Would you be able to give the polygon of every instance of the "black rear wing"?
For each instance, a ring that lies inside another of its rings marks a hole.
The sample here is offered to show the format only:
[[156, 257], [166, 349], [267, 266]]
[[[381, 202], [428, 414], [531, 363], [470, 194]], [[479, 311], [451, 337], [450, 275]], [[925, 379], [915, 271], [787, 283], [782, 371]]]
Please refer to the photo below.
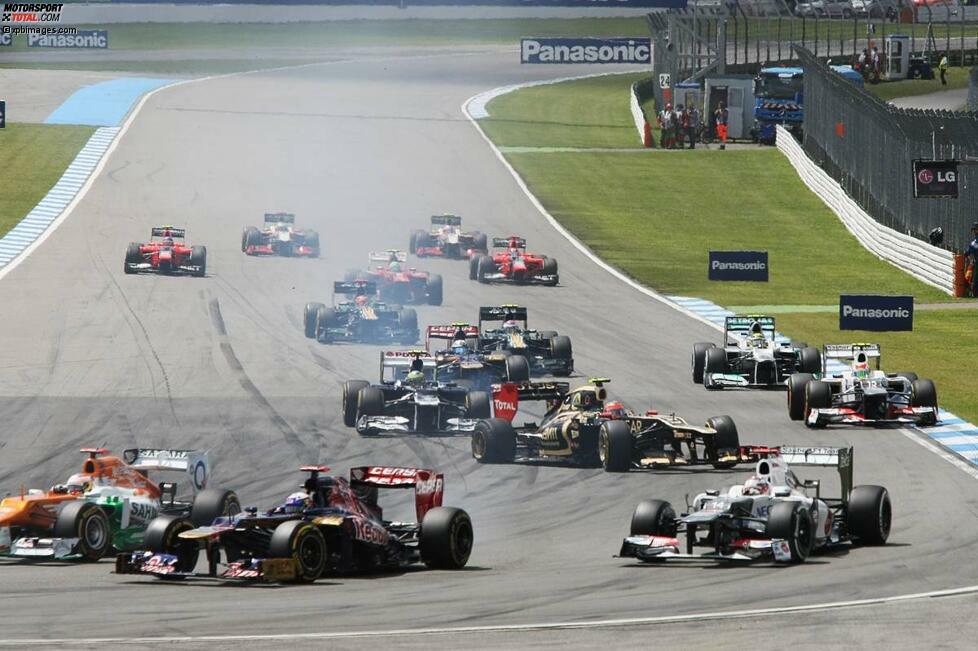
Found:
[[375, 295], [377, 291], [376, 281], [358, 280], [356, 281], [335, 281], [333, 290], [334, 294], [355, 295]]
[[171, 226], [159, 226], [151, 229], [151, 237], [168, 237], [178, 239], [185, 239], [186, 229], [175, 228]]
[[443, 215], [435, 215], [431, 216], [431, 225], [438, 226], [449, 226], [460, 227], [462, 222], [462, 216], [445, 214]]
[[522, 321], [525, 329], [528, 321], [528, 308], [515, 305], [503, 305], [501, 306], [481, 306], [479, 312], [479, 328], [481, 332], [483, 322], [491, 322], [511, 320]]
[[264, 213], [264, 223], [279, 223], [294, 224], [295, 220], [295, 215], [290, 213]]
[[511, 236], [513, 237], [494, 237], [492, 241], [492, 246], [496, 248], [509, 248], [512, 246], [519, 249], [526, 249], [526, 240], [521, 237]]

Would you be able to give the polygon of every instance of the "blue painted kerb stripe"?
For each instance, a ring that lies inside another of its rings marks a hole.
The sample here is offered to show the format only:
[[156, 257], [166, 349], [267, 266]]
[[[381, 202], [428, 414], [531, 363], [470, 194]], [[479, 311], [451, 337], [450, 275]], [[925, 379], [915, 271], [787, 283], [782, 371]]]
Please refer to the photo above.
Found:
[[81, 88], [73, 94], [47, 117], [45, 124], [61, 124], [103, 126], [118, 126], [134, 104], [143, 94], [172, 82], [173, 80], [135, 77], [127, 77], [102, 82]]

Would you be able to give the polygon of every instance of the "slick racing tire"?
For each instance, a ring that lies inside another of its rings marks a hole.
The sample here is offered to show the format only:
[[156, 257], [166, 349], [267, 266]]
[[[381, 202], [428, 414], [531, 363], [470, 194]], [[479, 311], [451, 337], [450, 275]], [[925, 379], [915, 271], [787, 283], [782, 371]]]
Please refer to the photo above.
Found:
[[510, 422], [499, 418], [490, 418], [478, 422], [472, 433], [471, 438], [472, 456], [480, 463], [504, 463], [511, 462], [515, 459], [516, 451], [516, 433]]
[[821, 372], [822, 368], [821, 352], [816, 348], [812, 347], [806, 347], [799, 350], [799, 370], [803, 373], [815, 374]]
[[419, 546], [422, 561], [430, 568], [452, 570], [461, 569], [466, 565], [471, 553], [474, 541], [474, 534], [471, 519], [464, 510], [451, 507], [434, 507], [425, 513], [420, 526]]
[[480, 261], [483, 256], [482, 254], [476, 254], [471, 257], [469, 261], [469, 280], [478, 280], [478, 272]]
[[422, 248], [427, 246], [428, 234], [425, 230], [415, 230], [410, 234], [409, 251], [412, 255], [417, 255], [417, 248]]
[[787, 389], [787, 404], [789, 417], [791, 420], [800, 421], [805, 419], [806, 413], [805, 405], [806, 389], [807, 385], [814, 380], [814, 376], [809, 373], [796, 373], [788, 376]]
[[242, 251], [245, 252], [248, 246], [256, 246], [262, 243], [262, 238], [261, 233], [256, 227], [249, 227], [244, 230], [242, 236]]
[[272, 534], [269, 544], [269, 558], [292, 558], [296, 568], [295, 582], [304, 583], [313, 582], [322, 575], [326, 568], [328, 558], [326, 541], [318, 528], [311, 523], [301, 520], [290, 520], [278, 526]]
[[717, 346], [711, 343], [699, 342], [694, 344], [691, 363], [693, 380], [694, 384], [703, 384], [703, 380], [707, 351]]
[[495, 273], [496, 269], [495, 264], [490, 256], [479, 256], [477, 264], [476, 280], [481, 283], [487, 283], [489, 282], [486, 276], [490, 274]]
[[911, 387], [911, 405], [915, 407], [930, 407], [937, 408], [938, 405], [936, 387], [933, 381], [928, 379], [913, 379]]
[[552, 358], [565, 360], [573, 357], [571, 341], [569, 336], [563, 335], [556, 335], [549, 338], [549, 345], [550, 353]]
[[488, 252], [488, 238], [486, 234], [479, 232], [475, 232], [473, 235], [473, 241], [472, 248], [478, 251], [484, 252]]
[[621, 473], [630, 471], [632, 465], [633, 449], [633, 437], [629, 427], [624, 421], [612, 420], [603, 423], [600, 428], [598, 436], [598, 457], [603, 468], [607, 472]]
[[490, 396], [487, 392], [479, 391], [471, 391], [465, 396], [466, 417], [470, 419], [487, 419], [491, 417], [491, 403]]
[[136, 270], [130, 269], [129, 264], [138, 264], [143, 262], [143, 257], [141, 253], [141, 244], [134, 242], [128, 245], [125, 259], [124, 272], [127, 274], [132, 274], [136, 273]]
[[313, 339], [317, 337], [317, 315], [320, 309], [325, 307], [323, 303], [312, 302], [305, 304], [304, 311], [304, 331], [305, 337]]
[[639, 503], [634, 510], [630, 526], [630, 536], [636, 536], [645, 535], [675, 537], [677, 528], [675, 510], [669, 502], [656, 499], [647, 499]]
[[356, 417], [357, 422], [363, 416], [380, 416], [384, 414], [385, 401], [383, 393], [379, 388], [368, 386], [361, 389], [358, 394]]
[[803, 563], [810, 556], [814, 543], [815, 529], [813, 519], [808, 507], [800, 502], [776, 502], [770, 509], [766, 526], [766, 537], [786, 540], [791, 553], [790, 563]]
[[367, 381], [357, 380], [350, 380], [343, 383], [342, 388], [342, 414], [344, 425], [348, 427], [356, 427], [359, 396], [360, 391], [370, 385]]
[[558, 331], [542, 330], [537, 331], [537, 335], [540, 339], [545, 340], [549, 340], [554, 337], [558, 336]]
[[898, 373], [889, 374], [887, 375], [894, 376], [898, 376], [906, 378], [910, 382], [912, 383], [918, 379], [918, 375], [914, 372], [896, 372]]
[[236, 515], [241, 512], [240, 500], [234, 491], [220, 488], [210, 488], [200, 491], [193, 500], [190, 515], [190, 519], [195, 526], [210, 526], [218, 517], [227, 517]]
[[846, 521], [849, 532], [857, 543], [869, 545], [882, 545], [886, 543], [890, 533], [892, 514], [892, 507], [888, 492], [884, 487], [873, 485], [861, 485], [853, 488], [850, 494], [847, 510]]
[[832, 401], [831, 387], [828, 383], [817, 380], [814, 380], [806, 384], [805, 391], [805, 405], [804, 412], [807, 425], [811, 427], [819, 427], [825, 425], [811, 424], [807, 420], [810, 412], [814, 409], [822, 409], [831, 407]]
[[704, 386], [709, 389], [723, 389], [722, 385], [706, 382], [705, 376], [713, 373], [722, 374], [727, 372], [727, 357], [725, 349], [716, 347], [712, 347], [706, 351], [704, 367]]
[[105, 512], [94, 503], [78, 500], [67, 503], [59, 513], [54, 526], [53, 537], [58, 538], [79, 538], [78, 543], [73, 551], [86, 561], [99, 561], [109, 550], [112, 543], [112, 533], [109, 520]]
[[194, 265], [199, 268], [191, 274], [195, 277], [206, 277], [206, 271], [207, 251], [205, 246], [192, 246], [191, 251], [190, 264]]
[[529, 381], [530, 377], [530, 368], [529, 363], [525, 357], [521, 355], [511, 355], [505, 358], [505, 367], [506, 377], [508, 382], [519, 383]]
[[414, 308], [402, 308], [398, 314], [398, 325], [400, 329], [414, 333], [418, 331], [418, 321], [417, 314]]
[[558, 273], [558, 264], [556, 259], [547, 257], [544, 261], [542, 269], [542, 275], [551, 275], [556, 276]]
[[442, 276], [438, 274], [430, 274], [426, 283], [426, 291], [427, 303], [430, 305], [438, 306], [442, 305], [443, 299], [443, 283]]
[[327, 341], [325, 333], [328, 329], [338, 327], [340, 322], [335, 308], [326, 306], [322, 306], [317, 310], [316, 321], [316, 331], [317, 339], [320, 335], [324, 338], [320, 341]]
[[[199, 555], [199, 548], [196, 541], [180, 539], [179, 534], [194, 528], [194, 524], [190, 519], [177, 515], [163, 515], [153, 519], [148, 526], [144, 534], [143, 543], [144, 548], [154, 553], [160, 553], [171, 554], [177, 557], [176, 571], [189, 573], [193, 571], [197, 563]], [[162, 578], [183, 578], [181, 577], [168, 577], [164, 575], [158, 575]]]
[[724, 453], [731, 453], [738, 454], [740, 446], [739, 435], [735, 422], [729, 415], [714, 416], [706, 421], [706, 426], [715, 430], [716, 433], [706, 447], [707, 458], [715, 469], [728, 469], [737, 465], [738, 461], [719, 461], [720, 456]]

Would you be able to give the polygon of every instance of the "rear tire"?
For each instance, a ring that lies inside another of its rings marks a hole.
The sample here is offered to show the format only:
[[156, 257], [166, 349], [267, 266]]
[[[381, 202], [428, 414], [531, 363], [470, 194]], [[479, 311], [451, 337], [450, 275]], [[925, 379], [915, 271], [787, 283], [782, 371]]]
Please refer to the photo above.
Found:
[[850, 493], [847, 514], [847, 526], [850, 534], [861, 544], [874, 545], [881, 545], [885, 544], [890, 533], [892, 514], [892, 507], [887, 490], [881, 486], [869, 485], [855, 486]]
[[771, 507], [766, 525], [766, 535], [770, 538], [776, 538], [786, 540], [791, 550], [791, 563], [804, 563], [810, 554], [814, 543], [814, 524], [809, 509], [800, 502], [778, 502]]
[[505, 419], [491, 418], [477, 422], [471, 437], [472, 455], [480, 463], [504, 463], [511, 462], [515, 459], [516, 451], [516, 433], [511, 423]]
[[720, 455], [731, 452], [739, 453], [740, 444], [738, 431], [735, 423], [729, 415], [714, 416], [706, 421], [706, 426], [717, 430], [711, 445], [706, 445], [708, 459], [715, 469], [728, 469], [736, 466], [738, 461], [719, 461]]
[[234, 491], [218, 488], [204, 489], [194, 497], [189, 520], [196, 526], [209, 526], [219, 517], [233, 516], [241, 512], [240, 500]]
[[98, 561], [108, 552], [112, 544], [112, 530], [108, 517], [104, 511], [94, 503], [82, 500], [78, 500], [67, 503], [58, 514], [53, 531], [53, 538], [78, 538], [74, 552], [80, 555], [83, 561]]
[[693, 380], [694, 384], [703, 384], [703, 379], [706, 361], [707, 351], [717, 346], [711, 343], [699, 342], [694, 344], [691, 363]]
[[797, 373], [789, 376], [787, 386], [787, 400], [789, 419], [796, 421], [800, 421], [805, 419], [806, 415], [805, 403], [806, 389], [807, 384], [814, 381], [814, 376], [809, 373]]
[[289, 558], [294, 559], [297, 571], [296, 582], [313, 582], [322, 575], [326, 568], [328, 558], [326, 542], [322, 534], [316, 526], [303, 520], [291, 520], [280, 525], [273, 531], [269, 544], [269, 558]]
[[606, 472], [620, 473], [629, 471], [632, 465], [633, 447], [633, 439], [632, 434], [628, 426], [624, 421], [613, 420], [604, 422], [600, 428], [598, 438], [598, 456], [602, 466]]
[[528, 360], [523, 355], [511, 355], [505, 358], [505, 365], [506, 377], [508, 382], [519, 383], [529, 381], [530, 377], [530, 368]]
[[438, 274], [430, 274], [426, 283], [427, 304], [438, 306], [442, 304], [443, 300], [443, 285], [442, 276]]
[[323, 303], [312, 302], [305, 304], [304, 311], [304, 332], [306, 338], [317, 338], [317, 315], [320, 309], [325, 307]]
[[464, 510], [451, 507], [434, 507], [425, 513], [421, 523], [419, 546], [422, 561], [430, 568], [436, 569], [457, 570], [462, 568], [466, 565], [471, 553], [474, 541], [474, 533], [470, 517]]
[[360, 391], [370, 385], [367, 381], [357, 380], [350, 380], [343, 383], [342, 388], [342, 414], [344, 425], [348, 427], [356, 427], [359, 395]]
[[677, 528], [675, 511], [669, 502], [655, 499], [648, 499], [640, 502], [634, 510], [630, 526], [630, 536], [637, 536], [642, 535], [675, 537]]
[[207, 251], [205, 246], [193, 246], [191, 249], [191, 255], [190, 262], [199, 268], [191, 274], [195, 277], [204, 277], [206, 274]]
[[196, 541], [180, 539], [179, 534], [194, 528], [193, 522], [188, 518], [176, 515], [163, 515], [153, 519], [149, 524], [144, 534], [143, 545], [148, 551], [175, 555], [177, 559], [176, 568], [179, 572], [192, 572], [196, 566], [199, 555], [199, 548]]
[[470, 419], [487, 419], [491, 418], [491, 403], [489, 393], [481, 391], [472, 391], [466, 394], [465, 402], [466, 408], [466, 417]]
[[799, 350], [799, 370], [803, 373], [816, 374], [821, 372], [822, 368], [821, 352], [816, 348], [810, 347], [806, 347]]

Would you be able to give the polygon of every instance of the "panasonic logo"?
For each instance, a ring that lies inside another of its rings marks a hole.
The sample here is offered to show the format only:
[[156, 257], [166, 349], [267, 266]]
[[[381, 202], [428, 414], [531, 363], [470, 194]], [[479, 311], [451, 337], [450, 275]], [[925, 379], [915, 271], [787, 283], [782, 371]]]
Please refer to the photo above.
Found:
[[618, 38], [620, 39], [523, 39], [521, 46], [521, 62], [526, 63], [597, 63], [601, 64], [624, 63], [651, 63], [651, 46], [647, 39]]
[[879, 309], [880, 308], [857, 308], [846, 304], [843, 308], [843, 316], [858, 318], [874, 318], [878, 319], [899, 318], [908, 318], [912, 315], [909, 310], [905, 308]]
[[762, 261], [748, 262], [725, 262], [718, 260], [713, 260], [711, 266], [712, 270], [764, 270], [767, 268], [767, 264]]
[[103, 30], [85, 32], [81, 31], [74, 35], [45, 35], [29, 34], [27, 44], [30, 47], [67, 48], [88, 48], [101, 49], [108, 48], [108, 32]]

